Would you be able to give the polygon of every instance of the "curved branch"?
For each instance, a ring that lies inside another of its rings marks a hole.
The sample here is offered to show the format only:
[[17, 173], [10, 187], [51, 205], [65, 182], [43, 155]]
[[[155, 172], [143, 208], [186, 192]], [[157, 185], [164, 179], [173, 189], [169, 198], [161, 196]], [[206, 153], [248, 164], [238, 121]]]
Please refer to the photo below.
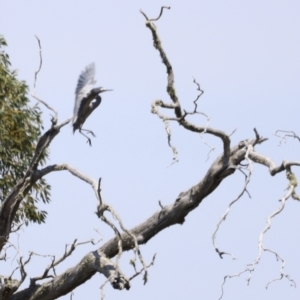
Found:
[[272, 176], [276, 175], [276, 174], [288, 169], [292, 166], [300, 166], [300, 162], [296, 162], [284, 160], [282, 162], [279, 166], [276, 165], [274, 161], [273, 161], [268, 157], [256, 152], [252, 151], [249, 154], [250, 159], [257, 163], [264, 165], [269, 168], [269, 171]]
[[167, 89], [166, 87], [167, 92], [175, 105], [175, 114], [178, 119], [182, 116], [182, 113], [180, 105], [174, 86], [174, 75], [172, 67], [164, 50], [161, 43], [160, 39], [158, 35], [154, 24], [149, 20], [147, 20], [146, 25], [150, 30], [152, 34], [154, 47], [158, 50], [161, 57], [162, 61], [166, 68], [167, 72]]
[[[300, 137], [293, 131], [279, 130], [277, 130], [274, 135], [280, 138], [279, 144], [280, 146], [283, 142], [283, 140], [286, 144], [286, 139], [287, 137], [291, 137], [298, 140], [299, 141], [300, 141]], [[282, 135], [278, 134], [281, 133], [282, 133]]]
[[26, 289], [16, 293], [9, 299], [14, 300], [32, 299], [39, 300], [50, 300], [55, 299], [70, 292], [93, 276], [97, 271], [108, 278], [113, 288], [121, 290], [130, 288], [129, 280], [118, 270], [116, 268], [113, 262], [108, 259], [104, 254], [98, 251], [94, 251], [89, 253], [75, 266], [67, 270], [63, 273], [55, 277], [54, 279], [40, 285], [33, 285]]
[[54, 164], [46, 167], [41, 170], [37, 170], [36, 175], [39, 178], [41, 178], [52, 172], [58, 171], [62, 171], [66, 170], [70, 172], [71, 174], [85, 182], [91, 185], [95, 191], [97, 195], [98, 184], [95, 180], [84, 174], [79, 171], [73, 167], [67, 164], [63, 164], [59, 165], [58, 164]]
[[0, 251], [1, 251], [7, 240], [11, 231], [12, 222], [21, 202], [30, 190], [35, 183], [40, 177], [36, 176], [37, 167], [41, 159], [43, 153], [49, 146], [52, 141], [59, 132], [61, 128], [70, 122], [71, 118], [70, 118], [58, 124], [52, 124], [51, 128], [42, 135], [39, 140], [34, 153], [33, 157], [27, 170], [24, 176], [14, 187], [3, 202], [0, 211]]
[[162, 6], [160, 12], [159, 16], [157, 18], [153, 19], [148, 19], [147, 15], [141, 10], [140, 11], [142, 15], [143, 13], [143, 15], [147, 21], [155, 21], [159, 20], [162, 15], [164, 9], [171, 9], [171, 7], [169, 6]]
[[[118, 240], [118, 253], [116, 263], [116, 271], [118, 268], [118, 263], [121, 255], [123, 251], [122, 248], [122, 240], [121, 235], [118, 230], [116, 226], [106, 218], [103, 214], [105, 210], [109, 211], [115, 219], [117, 219], [122, 230], [128, 234], [132, 239], [135, 245], [134, 249], [138, 256], [142, 264], [146, 275], [147, 273], [147, 268], [145, 263], [140, 252], [137, 239], [135, 235], [128, 231], [123, 224], [121, 219], [112, 208], [112, 207], [104, 203], [103, 203], [101, 195], [101, 188], [100, 186], [101, 182], [100, 178], [98, 184], [96, 181], [80, 172], [67, 164], [63, 164], [61, 165], [52, 165], [47, 167], [43, 169], [38, 172], [40, 178], [54, 171], [59, 171], [66, 170], [70, 172], [71, 174], [84, 181], [91, 185], [95, 193], [99, 203], [97, 213], [98, 217], [113, 229], [115, 233]], [[147, 278], [147, 275], [144, 277]]]
[[[162, 209], [156, 212], [141, 224], [127, 231], [123, 232], [120, 236], [112, 238], [96, 251], [85, 256], [82, 261], [73, 268], [66, 271], [52, 280], [39, 286], [32, 286], [25, 290], [16, 293], [12, 299], [26, 299], [24, 297], [35, 295], [36, 300], [43, 299], [55, 299], [55, 297], [63, 295], [69, 292], [92, 277], [97, 272], [101, 272], [110, 280], [113, 285], [117, 282], [117, 289], [129, 288], [129, 281], [120, 273], [115, 265], [111, 266], [111, 262], [106, 260], [102, 265], [103, 269], [107, 263], [111, 272], [105, 274], [103, 270], [99, 271], [95, 266], [96, 260], [99, 262], [99, 257], [112, 258], [118, 254], [120, 247], [119, 243], [122, 242], [122, 252], [136, 248], [136, 241], [139, 245], [144, 244], [161, 231], [175, 224], [183, 224], [186, 216], [200, 204], [202, 200], [213, 192], [225, 178], [233, 174], [239, 164], [243, 161], [248, 149], [249, 153], [249, 158], [255, 162], [251, 157], [251, 147], [258, 141], [255, 139], [241, 142], [230, 150], [230, 155], [229, 164], [225, 169], [223, 163], [223, 155], [220, 155], [213, 163], [202, 180], [197, 184], [186, 191], [181, 192], [173, 204], [167, 206], [163, 206]], [[43, 176], [51, 172], [65, 169], [86, 182], [97, 188], [98, 186], [96, 182], [67, 165], [55, 165], [44, 168], [40, 171]], [[103, 210], [105, 206], [103, 202], [102, 206]], [[132, 239], [133, 235], [137, 239]], [[48, 294], [51, 293], [51, 298]]]
[[[157, 49], [160, 55], [162, 62], [165, 66], [167, 71], [167, 87], [166, 89], [169, 96], [173, 102], [173, 104], [164, 104], [162, 100], [157, 100], [152, 103], [152, 112], [156, 113], [159, 117], [165, 121], [169, 119], [162, 115], [161, 115], [156, 107], [156, 106], [160, 106], [166, 108], [173, 108], [178, 122], [181, 125], [186, 129], [195, 132], [200, 133], [204, 132], [215, 136], [220, 138], [223, 142], [224, 154], [224, 163], [225, 165], [228, 161], [230, 153], [230, 139], [228, 135], [222, 131], [208, 127], [202, 127], [194, 125], [185, 120], [186, 113], [183, 113], [181, 107], [174, 85], [174, 75], [172, 66], [163, 48], [155, 26], [147, 17], [144, 13], [143, 13], [147, 20], [146, 23], [146, 27], [149, 28], [152, 34], [154, 48]], [[197, 85], [200, 92], [200, 96], [204, 92], [201, 90], [199, 85]]]
[[254, 147], [252, 145], [248, 145], [245, 157], [248, 161], [248, 167], [245, 169], [248, 171], [248, 175], [243, 172], [246, 178], [245, 181], [244, 186], [242, 190], [236, 198], [230, 202], [225, 213], [223, 215], [217, 225], [216, 229], [213, 234], [212, 237], [213, 245], [215, 249], [215, 250], [219, 255], [222, 259], [224, 254], [229, 255], [233, 258], [231, 259], [237, 259], [231, 253], [220, 251], [216, 244], [215, 239], [216, 241], [216, 235], [219, 230], [221, 223], [225, 221], [229, 213], [232, 206], [233, 205], [238, 201], [239, 201], [244, 194], [246, 191], [247, 193], [247, 187], [250, 181], [250, 180], [252, 173], [252, 161], [248, 158], [250, 150]]

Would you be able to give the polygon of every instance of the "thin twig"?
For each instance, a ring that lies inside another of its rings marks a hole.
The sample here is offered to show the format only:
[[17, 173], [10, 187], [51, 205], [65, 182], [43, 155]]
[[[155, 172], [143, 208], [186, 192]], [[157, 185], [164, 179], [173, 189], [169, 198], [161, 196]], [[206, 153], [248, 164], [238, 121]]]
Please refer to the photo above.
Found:
[[42, 51], [40, 39], [35, 35], [36, 40], [37, 38], [39, 49], [39, 53], [40, 63], [38, 68], [35, 73], [34, 78], [33, 94], [35, 94], [36, 90], [36, 88], [37, 76], [41, 69], [42, 65]]
[[281, 204], [279, 208], [270, 215], [267, 219], [267, 224], [260, 234], [259, 238], [258, 249], [259, 247], [258, 255], [256, 259], [253, 263], [248, 265], [249, 276], [247, 280], [249, 285], [249, 283], [251, 279], [252, 273], [257, 265], [258, 265], [261, 259], [263, 251], [267, 251], [273, 253], [276, 257], [276, 258], [281, 260], [282, 262], [282, 266], [281, 271], [283, 268], [285, 263], [283, 259], [273, 250], [268, 249], [264, 247], [263, 242], [264, 236], [267, 231], [271, 228], [272, 220], [276, 215], [280, 214], [283, 210], [284, 209], [286, 200], [292, 195], [294, 188], [294, 186], [290, 186], [288, 191], [286, 195], [281, 198]]
[[[32, 252], [30, 252], [30, 259], [32, 255], [43, 257], [50, 257], [51, 259], [51, 264], [47, 267], [42, 275], [32, 278], [31, 277], [30, 284], [31, 286], [36, 284], [36, 281], [48, 278], [52, 278], [57, 275], [56, 274], [55, 267], [65, 260], [68, 257], [73, 253], [77, 246], [78, 246], [90, 243], [94, 245], [98, 243], [99, 241], [97, 242], [93, 239], [86, 241], [77, 243], [77, 239], [75, 239], [73, 243], [71, 245], [67, 244], [65, 246], [65, 251], [63, 255], [58, 259], [56, 260], [55, 256], [53, 255], [43, 255]], [[48, 273], [52, 270], [54, 275], [54, 276]]]
[[164, 120], [166, 133], [167, 133], [168, 144], [169, 146], [172, 150], [173, 154], [173, 159], [171, 160], [173, 160], [171, 164], [172, 165], [177, 162], [178, 162], [177, 155], [178, 155], [178, 151], [177, 151], [176, 147], [174, 147], [171, 143], [171, 130], [169, 126], [169, 124], [167, 120]]
[[[135, 269], [136, 273], [129, 278], [129, 282], [130, 281], [139, 275], [143, 272], [144, 268], [141, 269], [141, 270], [137, 272], [136, 269]], [[156, 256], [156, 255], [155, 253], [150, 264], [146, 266], [147, 269], [153, 265], [154, 265], [155, 260]], [[134, 267], [135, 268], [135, 264]]]
[[146, 284], [148, 279], [148, 274], [146, 265], [141, 253], [138, 243], [137, 238], [135, 235], [125, 228], [121, 219], [117, 214], [112, 208], [110, 205], [107, 210], [108, 210], [111, 212], [115, 219], [117, 219], [122, 230], [133, 239], [135, 247], [134, 246], [134, 251], [138, 256], [139, 260], [141, 263], [143, 267], [144, 272], [145, 271], [143, 279], [144, 279], [144, 284]]
[[141, 10], [140, 11], [144, 16], [145, 18], [148, 22], [157, 21], [159, 20], [163, 13], [163, 10], [166, 9], [171, 9], [171, 7], [169, 6], [162, 6], [160, 12], [159, 16], [158, 17], [154, 19], [155, 18], [151, 19], [148, 19], [147, 15]]
[[53, 111], [54, 115], [54, 117], [52, 116], [52, 123], [54, 126], [57, 122], [58, 118], [58, 114], [56, 110], [47, 103], [38, 97], [36, 95], [36, 87], [37, 79], [38, 75], [41, 70], [42, 66], [42, 49], [40, 39], [35, 35], [36, 38], [38, 42], [39, 50], [40, 63], [38, 68], [34, 76], [34, 81], [32, 97], [43, 104], [44, 105], [50, 110]]
[[266, 288], [267, 289], [270, 284], [276, 281], [282, 280], [284, 277], [286, 278], [291, 282], [291, 286], [295, 287], [296, 289], [296, 284], [294, 280], [290, 277], [290, 275], [284, 273], [283, 270], [285, 266], [285, 260], [280, 257], [278, 253], [272, 250], [268, 249], [265, 248], [264, 251], [267, 251], [273, 253], [275, 255], [276, 259], [281, 261], [280, 276], [279, 278], [276, 278], [267, 283]]
[[12, 228], [11, 233], [16, 233], [25, 223], [26, 222], [22, 222], [18, 225], [13, 224], [15, 225], [13, 226], [17, 226], [14, 228]]
[[9, 257], [7, 257], [7, 251], [10, 247], [14, 247], [12, 245], [8, 245], [8, 246], [2, 249], [2, 250], [4, 253], [0, 256], [0, 260], [2, 260], [6, 261]]
[[221, 296], [220, 294], [219, 300], [221, 300], [224, 294], [224, 288], [227, 278], [232, 279], [230, 278], [238, 277], [244, 273], [248, 271], [246, 270], [244, 270], [239, 273], [232, 275], [226, 275], [224, 278], [221, 288]]
[[[281, 146], [284, 140], [284, 143], [286, 143], [286, 137], [291, 137], [298, 140], [299, 141], [300, 141], [300, 137], [293, 131], [277, 130], [274, 135], [280, 138], [279, 142], [279, 146]], [[283, 135], [279, 135], [279, 133], [284, 133]]]
[[221, 296], [220, 296], [219, 300], [221, 300], [224, 294], [224, 286], [227, 278], [232, 278], [240, 275], [247, 272], [249, 275], [247, 281], [248, 285], [249, 285], [251, 278], [256, 266], [258, 265], [262, 256], [263, 251], [271, 252], [275, 255], [276, 259], [281, 261], [282, 262], [280, 270], [280, 277], [275, 279], [271, 281], [267, 284], [266, 289], [273, 282], [277, 280], [282, 280], [280, 279], [286, 278], [290, 281], [292, 286], [296, 287], [296, 284], [294, 280], [287, 274], [283, 273], [283, 270], [285, 266], [285, 261], [281, 258], [279, 254], [273, 250], [265, 248], [263, 244], [263, 241], [265, 233], [271, 228], [272, 220], [275, 216], [282, 212], [283, 208], [284, 210], [286, 200], [292, 195], [294, 188], [294, 186], [290, 186], [288, 192], [282, 197], [281, 202], [281, 206], [274, 212], [269, 216], [267, 220], [267, 224], [260, 234], [259, 238], [258, 249], [259, 247], [258, 255], [256, 259], [252, 264], [248, 264], [244, 270], [239, 273], [235, 275], [228, 275], [224, 277], [224, 280], [221, 288], [222, 290]]
[[201, 89], [200, 85], [196, 80], [194, 77], [193, 84], [194, 82], [197, 86], [197, 91], [198, 89], [199, 93], [194, 101], [193, 101], [195, 106], [194, 109], [194, 113], [198, 112], [197, 111], [197, 106], [198, 106], [197, 102], [202, 95], [204, 94], [204, 90]]
[[[216, 229], [213, 234], [212, 237], [213, 244], [216, 252], [219, 254], [220, 258], [224, 258], [221, 256], [225, 255], [223, 254], [230, 255], [234, 260], [235, 258], [232, 254], [222, 251], [219, 250], [217, 246], [215, 241], [216, 239], [216, 235], [220, 227], [221, 223], [225, 221], [227, 216], [229, 213], [232, 205], [236, 203], [243, 195], [247, 190], [247, 186], [250, 181], [250, 180], [252, 173], [252, 162], [249, 158], [249, 153], [253, 148], [251, 144], [250, 143], [247, 147], [247, 152], [246, 150], [245, 158], [248, 162], [248, 166], [246, 170], [248, 171], [248, 174], [242, 173], [246, 176], [244, 186], [242, 190], [238, 196], [232, 201], [230, 203], [226, 211], [218, 223]], [[241, 168], [242, 167], [237, 167], [237, 169]]]

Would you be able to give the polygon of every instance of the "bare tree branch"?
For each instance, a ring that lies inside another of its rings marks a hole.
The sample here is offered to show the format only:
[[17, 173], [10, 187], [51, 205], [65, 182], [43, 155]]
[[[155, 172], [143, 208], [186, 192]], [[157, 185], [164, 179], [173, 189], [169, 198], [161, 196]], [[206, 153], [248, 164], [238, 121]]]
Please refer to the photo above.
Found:
[[250, 159], [249, 158], [249, 153], [253, 148], [254, 147], [250, 144], [247, 148], [248, 148], [246, 154], [245, 153], [245, 158], [248, 162], [248, 166], [247, 171], [248, 171], [248, 175], [245, 174], [246, 178], [244, 186], [241, 192], [237, 197], [237, 198], [230, 202], [230, 203], [225, 213], [221, 218], [221, 219], [217, 225], [217, 227], [212, 236], [213, 245], [214, 245], [215, 250], [219, 255], [222, 259], [224, 254], [229, 255], [233, 258], [231, 259], [236, 259], [233, 255], [227, 252], [221, 251], [219, 249], [216, 244], [215, 239], [216, 241], [216, 235], [220, 227], [221, 223], [225, 221], [230, 211], [231, 206], [237, 202], [243, 195], [247, 190], [247, 186], [250, 181], [250, 180], [252, 173], [252, 163]]
[[253, 151], [252, 150], [249, 154], [250, 159], [257, 163], [264, 165], [269, 168], [269, 171], [272, 176], [289, 168], [292, 166], [300, 166], [300, 162], [296, 162], [284, 160], [281, 164], [281, 165], [278, 166], [268, 157]]
[[[94, 180], [83, 174], [74, 168], [66, 164], [61, 165], [55, 165], [49, 166], [39, 171], [39, 176], [41, 177], [53, 171], [67, 170], [73, 175], [86, 182], [91, 185], [94, 191], [99, 202], [97, 214], [99, 218], [113, 229], [118, 239], [118, 252], [116, 264], [117, 267], [120, 258], [123, 251], [122, 248], [121, 235], [118, 230], [117, 227], [104, 216], [104, 211], [110, 211], [114, 218], [118, 220], [120, 226], [123, 231], [130, 235], [133, 240], [135, 245], [134, 249], [138, 255], [139, 259], [143, 266], [146, 274], [147, 275], [146, 265], [144, 261], [140, 252], [137, 240], [134, 234], [128, 231], [124, 226], [121, 219], [112, 208], [112, 207], [106, 204], [102, 201], [101, 190], [101, 177], [98, 182], [98, 183]], [[144, 277], [147, 278], [147, 276]]]
[[113, 262], [112, 262], [102, 253], [98, 251], [94, 251], [87, 254], [76, 266], [69, 269], [60, 275], [57, 276], [51, 280], [40, 285], [33, 285], [26, 289], [16, 293], [9, 299], [14, 300], [35, 299], [50, 300], [55, 299], [61, 296], [69, 293], [81, 284], [92, 277], [97, 272], [102, 273], [105, 277], [110, 278], [110, 282], [113, 288], [121, 290], [130, 288], [129, 280], [119, 271], [116, 272], [116, 268]]
[[[223, 155], [217, 158], [208, 170], [206, 174], [200, 182], [186, 191], [179, 194], [173, 204], [164, 207], [164, 209], [156, 212], [146, 221], [130, 230], [126, 230], [120, 222], [121, 229], [125, 232], [119, 237], [115, 237], [106, 243], [97, 251], [86, 255], [80, 263], [50, 281], [39, 286], [32, 286], [22, 291], [16, 293], [12, 299], [24, 299], [29, 295], [36, 295], [36, 300], [43, 299], [54, 299], [59, 295], [63, 295], [72, 291], [77, 286], [83, 283], [91, 277], [98, 271], [92, 262], [99, 261], [99, 256], [104, 257], [111, 258], [115, 256], [119, 253], [119, 241], [122, 240], [122, 251], [127, 251], [136, 248], [136, 244], [144, 244], [161, 231], [175, 224], [183, 224], [186, 216], [189, 212], [193, 210], [210, 194], [217, 188], [222, 180], [234, 173], [235, 169], [230, 166], [233, 164], [238, 165], [245, 157], [248, 145], [254, 144], [257, 140], [251, 140], [246, 143], [241, 143], [237, 146], [233, 147], [230, 152], [233, 158], [226, 169], [223, 165]], [[46, 175], [52, 171], [67, 170], [73, 174], [91, 185], [96, 193], [98, 188], [97, 182], [84, 175], [67, 165], [53, 165], [40, 170], [38, 177]], [[110, 280], [111, 284], [116, 284], [117, 288], [129, 288], [129, 283], [125, 276], [120, 273], [114, 264], [109, 268], [110, 272], [105, 275]], [[105, 263], [111, 265], [110, 261], [106, 261], [101, 264], [105, 269]], [[106, 204], [102, 203], [102, 209], [107, 208]], [[51, 288], [51, 298], [48, 294]], [[48, 298], [43, 298], [46, 294]], [[145, 265], [142, 269], [145, 270]], [[38, 297], [37, 295], [43, 295]]]
[[285, 261], [281, 258], [279, 254], [273, 250], [268, 249], [264, 247], [263, 242], [264, 236], [267, 231], [271, 228], [272, 220], [275, 216], [282, 212], [283, 208], [284, 210], [286, 200], [291, 196], [295, 187], [291, 185], [290, 184], [288, 192], [282, 198], [280, 207], [268, 217], [266, 226], [262, 231], [259, 236], [259, 240], [258, 247], [259, 248], [258, 255], [256, 259], [252, 264], [248, 264], [244, 270], [235, 275], [228, 275], [224, 277], [224, 280], [221, 288], [222, 290], [221, 296], [220, 296], [219, 300], [223, 298], [224, 292], [224, 286], [226, 282], [226, 279], [229, 278], [229, 279], [234, 277], [239, 276], [244, 273], [249, 273], [249, 276], [247, 280], [248, 284], [249, 285], [251, 278], [256, 266], [258, 265], [261, 259], [263, 251], [267, 251], [273, 253], [277, 259], [281, 261], [282, 263], [280, 270], [280, 274], [281, 274], [279, 279], [275, 279], [271, 281], [267, 284], [266, 289], [269, 285], [269, 284], [277, 280], [282, 280], [280, 279], [286, 278], [290, 281], [293, 286], [296, 286], [294, 280], [290, 278], [290, 276], [282, 272], [285, 265]]
[[[136, 273], [129, 278], [129, 282], [130, 281], [139, 275], [144, 271], [144, 267], [139, 271], [136, 270], [135, 266], [134, 261], [131, 260], [130, 262], [134, 267]], [[156, 254], [155, 253], [150, 264], [146, 266], [147, 269], [153, 265], [154, 265], [155, 259], [156, 258]]]
[[[89, 243], [95, 245], [96, 243], [93, 239], [88, 241], [77, 243], [77, 239], [74, 240], [74, 241], [68, 249], [68, 243], [65, 247], [65, 251], [62, 257], [57, 260], [56, 260], [54, 255], [46, 255], [51, 257], [51, 264], [47, 267], [42, 275], [35, 277], [31, 278], [30, 281], [30, 286], [32, 286], [36, 285], [36, 281], [48, 278], [52, 278], [56, 276], [56, 274], [55, 267], [58, 265], [73, 253], [77, 246]], [[32, 252], [31, 251], [30, 256], [35, 255], [40, 256], [44, 256], [45, 258], [45, 255], [42, 255]], [[49, 271], [53, 270], [54, 275], [49, 275]]]
[[160, 106], [166, 108], [173, 108], [177, 122], [181, 125], [186, 129], [194, 132], [201, 133], [205, 132], [213, 135], [220, 138], [223, 142], [224, 151], [224, 155], [223, 159], [225, 164], [227, 164], [229, 159], [230, 151], [230, 141], [229, 136], [220, 130], [215, 129], [208, 127], [197, 126], [187, 121], [185, 117], [188, 113], [183, 113], [181, 108], [180, 103], [175, 90], [174, 83], [174, 76], [173, 69], [163, 48], [159, 37], [157, 33], [155, 25], [147, 17], [142, 11], [141, 13], [145, 16], [146, 20], [146, 27], [149, 28], [152, 34], [154, 48], [157, 49], [160, 55], [162, 62], [165, 66], [167, 71], [167, 86], [166, 90], [173, 103], [174, 104], [164, 104], [161, 100], [157, 100], [152, 103], [152, 112], [158, 115], [163, 121], [172, 119], [166, 117], [159, 113], [157, 106]]
[[224, 287], [227, 279], [232, 279], [230, 278], [238, 277], [243, 274], [247, 272], [247, 270], [244, 270], [236, 274], [232, 275], [226, 275], [223, 280], [223, 282], [221, 288], [221, 294], [219, 298], [219, 300], [221, 300], [223, 298], [224, 292]]
[[[99, 218], [110, 226], [115, 232], [118, 239], [118, 247], [119, 251], [116, 260], [116, 264], [118, 267], [119, 261], [119, 260], [123, 251], [122, 246], [122, 238], [120, 234], [115, 225], [106, 219], [104, 215], [104, 211], [109, 211], [116, 220], [118, 221], [119, 225], [123, 231], [124, 232], [130, 236], [134, 242], [134, 246], [133, 251], [134, 249], [135, 256], [138, 256], [140, 261], [143, 266], [144, 271], [145, 269], [144, 280], [144, 285], [147, 281], [147, 268], [139, 248], [138, 243], [136, 236], [126, 229], [121, 219], [113, 209], [112, 207], [106, 204], [104, 205], [99, 205], [98, 208], [97, 214]], [[102, 199], [100, 192], [101, 191], [100, 186], [99, 186], [98, 190], [99, 196], [97, 198]], [[100, 287], [102, 291], [104, 287], [106, 283], [105, 283]], [[99, 179], [99, 184], [100, 184], [101, 181]], [[102, 200], [98, 202], [102, 203]]]
[[160, 12], [159, 16], [157, 18], [153, 19], [148, 19], [147, 15], [141, 10], [140, 11], [144, 16], [145, 17], [147, 21], [155, 21], [159, 20], [162, 15], [163, 11], [163, 9], [171, 9], [171, 7], [167, 6], [162, 6]]
[[0, 208], [0, 252], [7, 241], [7, 240], [11, 231], [12, 222], [21, 202], [30, 190], [35, 183], [40, 177], [36, 176], [38, 172], [36, 172], [39, 163], [41, 159], [42, 155], [44, 151], [50, 144], [54, 137], [59, 133], [61, 128], [70, 122], [71, 119], [67, 119], [59, 124], [52, 124], [51, 128], [41, 136], [35, 150], [33, 157], [29, 166], [24, 176], [14, 187], [3, 202]]
[[53, 111], [54, 115], [54, 117], [52, 117], [52, 124], [54, 125], [56, 124], [58, 119], [58, 115], [57, 111], [44, 101], [38, 97], [36, 95], [36, 86], [38, 73], [39, 73], [42, 67], [42, 49], [40, 39], [35, 35], [36, 38], [38, 42], [39, 50], [40, 63], [38, 68], [34, 76], [34, 83], [32, 97], [36, 99], [36, 100], [40, 102], [44, 105], [50, 110]]
[[266, 226], [261, 233], [259, 237], [259, 246], [258, 244], [259, 250], [258, 255], [256, 259], [253, 264], [249, 265], [248, 266], [248, 271], [250, 272], [248, 280], [248, 285], [250, 281], [252, 273], [254, 269], [259, 263], [262, 255], [262, 251], [268, 251], [272, 253], [284, 263], [284, 262], [276, 252], [272, 250], [270, 250], [264, 247], [263, 242], [264, 236], [267, 231], [271, 228], [272, 220], [275, 216], [282, 212], [283, 208], [284, 210], [286, 200], [290, 197], [293, 192], [294, 187], [292, 186], [291, 186], [288, 191], [286, 195], [281, 199], [281, 206], [274, 212], [268, 217]]
[[[12, 247], [13, 247], [12, 245], [8, 245], [8, 246], [3, 248], [2, 251], [2, 255], [0, 256], [0, 260], [2, 260], [6, 261], [8, 259], [7, 254], [7, 250]], [[1, 274], [0, 276], [1, 278]]]
[[51, 128], [42, 135], [39, 140], [37, 145], [32, 159], [25, 174], [21, 180], [14, 186], [3, 202], [0, 208], [0, 252], [7, 241], [12, 228], [11, 228], [14, 217], [18, 209], [21, 202], [31, 189], [32, 187], [39, 178], [38, 176], [34, 176], [38, 173], [36, 171], [39, 163], [44, 152], [49, 146], [51, 142], [60, 131], [60, 129], [71, 121], [71, 117], [57, 125], [56, 122], [52, 122]]
[[[283, 142], [286, 143], [286, 139], [287, 137], [291, 137], [298, 140], [299, 141], [300, 141], [300, 137], [293, 131], [287, 131], [281, 130], [277, 130], [274, 135], [280, 138], [279, 145], [282, 145]], [[283, 133], [281, 136], [280, 133]]]

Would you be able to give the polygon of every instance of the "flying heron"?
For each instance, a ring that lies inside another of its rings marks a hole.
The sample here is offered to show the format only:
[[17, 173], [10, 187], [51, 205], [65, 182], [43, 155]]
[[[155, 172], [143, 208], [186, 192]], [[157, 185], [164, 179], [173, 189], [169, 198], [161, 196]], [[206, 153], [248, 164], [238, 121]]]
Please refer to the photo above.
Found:
[[92, 134], [92, 136], [96, 136], [91, 130], [83, 129], [82, 127], [84, 123], [91, 113], [99, 106], [101, 102], [101, 98], [98, 94], [108, 91], [113, 91], [110, 89], [104, 89], [103, 87], [93, 88], [96, 82], [94, 79], [95, 71], [95, 64], [93, 63], [88, 65], [84, 71], [80, 74], [77, 85], [75, 93], [75, 102], [73, 119], [72, 123], [73, 129], [73, 134], [78, 129], [81, 134], [86, 137], [89, 144], [91, 147], [91, 139], [86, 135], [82, 131]]

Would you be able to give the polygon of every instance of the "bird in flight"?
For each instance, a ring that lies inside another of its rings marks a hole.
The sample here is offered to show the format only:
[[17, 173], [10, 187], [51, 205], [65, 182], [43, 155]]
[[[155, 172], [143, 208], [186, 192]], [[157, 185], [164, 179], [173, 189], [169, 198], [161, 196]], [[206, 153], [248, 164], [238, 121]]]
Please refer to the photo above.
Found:
[[75, 103], [72, 123], [73, 129], [73, 134], [78, 129], [81, 134], [86, 137], [89, 144], [91, 147], [91, 139], [81, 131], [89, 132], [92, 136], [96, 136], [91, 130], [83, 129], [82, 126], [86, 120], [90, 115], [100, 104], [102, 99], [99, 94], [108, 91], [113, 91], [110, 89], [104, 89], [103, 87], [93, 88], [96, 82], [94, 79], [95, 73], [95, 64], [93, 63], [88, 65], [84, 71], [80, 74], [77, 85], [75, 93]]

